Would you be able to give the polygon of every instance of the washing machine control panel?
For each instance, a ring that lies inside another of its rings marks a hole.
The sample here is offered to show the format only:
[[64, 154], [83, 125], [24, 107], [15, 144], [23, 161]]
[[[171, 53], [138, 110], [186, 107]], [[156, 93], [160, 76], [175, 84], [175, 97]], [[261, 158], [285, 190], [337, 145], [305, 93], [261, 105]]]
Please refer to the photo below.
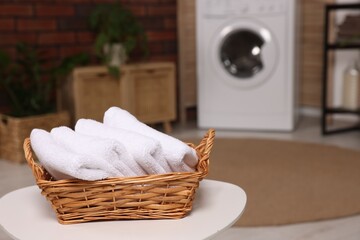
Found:
[[235, 16], [244, 15], [259, 15], [266, 14], [281, 13], [285, 12], [286, 8], [286, 0], [206, 0], [204, 8], [204, 14], [208, 16], [226, 16], [237, 15]]

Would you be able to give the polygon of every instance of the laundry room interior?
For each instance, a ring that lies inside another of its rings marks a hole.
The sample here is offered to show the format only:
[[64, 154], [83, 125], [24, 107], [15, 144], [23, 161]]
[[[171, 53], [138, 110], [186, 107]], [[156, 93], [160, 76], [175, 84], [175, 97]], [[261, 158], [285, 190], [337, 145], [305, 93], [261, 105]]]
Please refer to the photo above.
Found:
[[[49, 147], [36, 147], [35, 129], [51, 136], [54, 129], [66, 128], [73, 133], [105, 139], [105, 131], [100, 128], [97, 136], [89, 134], [99, 123], [111, 129], [117, 128], [151, 138], [159, 135], [162, 150], [167, 147], [176, 151], [172, 156], [183, 154], [175, 145], [182, 143], [200, 161], [190, 166], [186, 157], [182, 156], [182, 165], [173, 167], [164, 154], [157, 163], [162, 169], [151, 168], [148, 162], [136, 176], [119, 175], [120, 182], [135, 179], [134, 188], [147, 186], [151, 193], [130, 193], [130, 199], [136, 195], [147, 196], [160, 192], [165, 193], [160, 205], [168, 201], [177, 206], [176, 200], [194, 180], [173, 187], [166, 183], [165, 190], [152, 191], [148, 185], [152, 177], [160, 181], [172, 177], [200, 174], [198, 182], [188, 191], [196, 195], [180, 201], [190, 201], [190, 212], [181, 220], [156, 220], [156, 212], [165, 211], [165, 219], [172, 215], [166, 205], [150, 211], [156, 200], [137, 200], [132, 209], [144, 207], [149, 211], [140, 226], [146, 226], [147, 221], [157, 221], [156, 228], [144, 228], [143, 237], [159, 228], [159, 235], [154, 235], [154, 239], [168, 239], [161, 221], [173, 221], [175, 231], [183, 232], [187, 239], [213, 239], [217, 240], [256, 239], [319, 240], [327, 239], [360, 240], [360, 234], [360, 118], [360, 0], [74, 0], [35, 1], [21, 0], [1, 0], [0, 8], [0, 240], [25, 239], [48, 225], [43, 237], [63, 231], [65, 236], [72, 236], [74, 230], [59, 228], [60, 216], [65, 211], [63, 206], [51, 208], [56, 211], [33, 225], [12, 227], [18, 220], [18, 214], [5, 215], [16, 205], [4, 206], [12, 194], [23, 189], [36, 186], [45, 208], [50, 212], [52, 202], [40, 185], [45, 182], [38, 177], [44, 174], [48, 185], [78, 178], [66, 172], [68, 179], [54, 176], [53, 166], [42, 159]], [[205, 218], [203, 224], [196, 221], [197, 212], [208, 211], [200, 205], [206, 197], [201, 190], [203, 180], [206, 184], [218, 182], [233, 184], [244, 191], [246, 205], [239, 211], [239, 201], [230, 197], [223, 203], [216, 203], [223, 213], [240, 211], [231, 220], [219, 215]], [[136, 228], [138, 214], [118, 220], [122, 193], [116, 196], [107, 191], [99, 199], [111, 198], [96, 206], [111, 202], [109, 219], [83, 218], [95, 223], [78, 223], [85, 232], [92, 225], [94, 232], [110, 228], [98, 223], [118, 222], [118, 235], [138, 237], [130, 231]], [[149, 146], [135, 142], [134, 137], [127, 137], [124, 144], [140, 152], [148, 151]], [[101, 202], [90, 189], [92, 200], [85, 195], [86, 204], [78, 209], [89, 214], [91, 206]], [[75, 202], [74, 197], [86, 192], [85, 188], [78, 193], [65, 192], [70, 195], [63, 203]], [[79, 178], [83, 181], [107, 181], [115, 176], [105, 175], [99, 179]], [[195, 234], [186, 228], [186, 220], [198, 227]], [[124, 113], [129, 120], [114, 121], [116, 113]], [[121, 226], [129, 221], [136, 226], [122, 231]], [[48, 149], [49, 159], [58, 154]], [[89, 129], [80, 127], [89, 120]], [[112, 191], [120, 191], [123, 187], [114, 187]], [[174, 194], [177, 187], [183, 190]], [[20, 204], [24, 198], [15, 200]], [[144, 178], [145, 182], [135, 182]]]

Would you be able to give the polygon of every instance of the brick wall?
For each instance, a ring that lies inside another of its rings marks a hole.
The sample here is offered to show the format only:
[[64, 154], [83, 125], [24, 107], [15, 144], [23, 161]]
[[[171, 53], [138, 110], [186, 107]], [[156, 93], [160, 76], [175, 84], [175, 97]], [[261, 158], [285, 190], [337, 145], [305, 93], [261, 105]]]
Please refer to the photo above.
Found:
[[[94, 35], [89, 29], [87, 22], [88, 17], [93, 8], [100, 3], [115, 2], [107, 0], [1, 0], [0, 5], [0, 48], [8, 52], [13, 55], [15, 51], [14, 45], [19, 41], [26, 42], [38, 47], [46, 53], [46, 58], [50, 60], [56, 60], [80, 52], [86, 52], [93, 53], [93, 49]], [[176, 33], [176, 0], [119, 0], [122, 4], [133, 12], [145, 28], [148, 37], [150, 54], [148, 60], [163, 60], [176, 61], [177, 50]], [[7, 108], [2, 91], [0, 91], [0, 112]]]

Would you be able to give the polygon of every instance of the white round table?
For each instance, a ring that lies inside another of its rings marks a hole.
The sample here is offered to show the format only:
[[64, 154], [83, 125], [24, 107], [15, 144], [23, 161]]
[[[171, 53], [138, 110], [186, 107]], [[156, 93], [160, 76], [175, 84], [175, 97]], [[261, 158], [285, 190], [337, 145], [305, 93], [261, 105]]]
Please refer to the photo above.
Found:
[[212, 237], [231, 226], [241, 215], [245, 207], [246, 201], [246, 194], [241, 188], [235, 185], [223, 182], [211, 180], [202, 180], [196, 194], [194, 202], [193, 209], [189, 215], [184, 218], [175, 220], [125, 220], [92, 222], [67, 225], [63, 225], [59, 224], [49, 202], [41, 194], [37, 186], [26, 187], [9, 193], [4, 196], [0, 199], [0, 224], [9, 235], [15, 239], [34, 239], [38, 240], [77, 239], [97, 240], [102, 239], [110, 240], [115, 239], [125, 239], [129, 240], [136, 239], [160, 240], [191, 239], [208, 239]]

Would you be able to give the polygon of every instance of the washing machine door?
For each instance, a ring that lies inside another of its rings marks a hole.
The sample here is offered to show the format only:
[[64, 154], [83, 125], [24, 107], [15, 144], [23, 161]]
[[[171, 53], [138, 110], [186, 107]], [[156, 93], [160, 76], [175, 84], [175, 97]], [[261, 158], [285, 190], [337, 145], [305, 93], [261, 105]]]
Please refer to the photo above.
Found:
[[267, 27], [256, 20], [252, 20], [239, 18], [225, 25], [213, 36], [213, 43], [211, 47], [213, 67], [218, 74], [220, 81], [224, 81], [232, 86], [243, 88], [252, 88], [257, 87], [264, 83], [270, 78], [276, 67], [279, 53], [276, 39]]

